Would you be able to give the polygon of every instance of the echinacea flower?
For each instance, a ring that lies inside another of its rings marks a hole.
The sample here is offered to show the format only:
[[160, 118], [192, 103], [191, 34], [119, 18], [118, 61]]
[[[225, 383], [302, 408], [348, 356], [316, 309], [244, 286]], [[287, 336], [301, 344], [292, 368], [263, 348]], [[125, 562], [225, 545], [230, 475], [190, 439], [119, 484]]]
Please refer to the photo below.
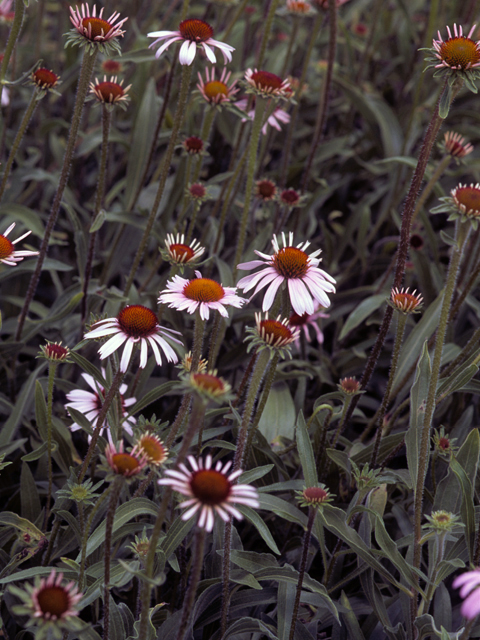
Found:
[[216, 63], [216, 57], [212, 47], [216, 47], [222, 52], [224, 59], [224, 63], [231, 62], [233, 47], [229, 45], [213, 39], [213, 28], [205, 21], [198, 19], [186, 19], [181, 22], [178, 31], [159, 31], [147, 33], [147, 37], [156, 38], [149, 48], [154, 48], [164, 41], [155, 53], [157, 60], [163, 52], [173, 43], [179, 41], [183, 42], [180, 48], [179, 59], [181, 65], [191, 65], [196, 55], [197, 45], [201, 46], [210, 62]]
[[148, 357], [148, 345], [152, 348], [157, 364], [162, 365], [162, 358], [159, 348], [160, 347], [169, 362], [178, 362], [178, 356], [165, 339], [166, 337], [178, 344], [183, 344], [171, 334], [179, 334], [176, 331], [160, 326], [154, 312], [141, 305], [131, 305], [124, 308], [117, 317], [104, 319], [95, 323], [90, 331], [83, 338], [91, 339], [112, 336], [99, 350], [100, 359], [104, 359], [125, 344], [120, 364], [120, 371], [126, 372], [132, 353], [133, 348], [136, 343], [140, 348], [140, 368], [145, 368]]
[[411, 294], [408, 288], [404, 289], [392, 288], [390, 302], [395, 309], [405, 314], [416, 313], [423, 302], [423, 298], [421, 294], [417, 294], [415, 289]]
[[245, 505], [254, 508], [259, 507], [257, 490], [253, 486], [245, 484], [235, 484], [235, 480], [241, 475], [242, 471], [238, 470], [227, 475], [232, 463], [228, 461], [224, 466], [220, 460], [212, 469], [212, 458], [209, 454], [203, 462], [202, 458], [197, 461], [192, 455], [188, 457], [191, 470], [183, 463], [179, 465], [179, 470], [165, 470], [166, 477], [159, 480], [157, 484], [169, 486], [174, 490], [189, 498], [177, 506], [188, 509], [182, 514], [182, 520], [187, 521], [199, 512], [197, 525], [209, 532], [213, 530], [215, 513], [220, 516], [223, 521], [227, 522], [232, 516], [238, 519], [243, 519], [242, 514], [234, 507], [234, 503]]
[[165, 242], [168, 258], [171, 263], [179, 265], [188, 265], [198, 260], [205, 250], [195, 238], [188, 244], [185, 243], [185, 235], [177, 233], [176, 237], [172, 234], [167, 234]]
[[447, 212], [450, 214], [448, 220], [454, 220], [458, 219], [462, 222], [469, 220], [475, 230], [480, 219], [480, 183], [466, 185], [460, 184], [452, 190], [450, 196], [440, 198], [442, 205], [433, 208], [430, 213], [438, 213]]
[[70, 350], [66, 347], [62, 346], [61, 342], [59, 343], [54, 343], [47, 341], [46, 344], [41, 346], [39, 355], [36, 357], [42, 357], [53, 363], [59, 363], [70, 362]]
[[48, 69], [44, 68], [37, 68], [31, 75], [31, 80], [39, 89], [44, 91], [52, 89], [58, 84], [59, 80], [59, 76], [52, 71]]
[[455, 588], [460, 588], [460, 594], [461, 598], [465, 598], [461, 608], [462, 615], [466, 618], [471, 620], [477, 617], [480, 613], [480, 590], [476, 587], [480, 587], [480, 569], [466, 572], [456, 578], [453, 582], [452, 586]]
[[205, 76], [206, 80], [204, 81], [199, 71], [198, 73], [199, 83], [196, 85], [205, 100], [212, 105], [219, 105], [225, 102], [231, 101], [231, 99], [239, 90], [236, 86], [236, 80], [229, 87], [228, 84], [231, 74], [224, 66], [220, 79], [216, 79], [215, 66], [210, 71], [208, 67], [205, 70]]
[[463, 36], [463, 29], [455, 24], [453, 30], [453, 37], [448, 25], [447, 27], [448, 39], [444, 42], [439, 30], [438, 33], [438, 40], [433, 39], [433, 47], [439, 63], [435, 65], [438, 68], [446, 67], [450, 69], [463, 71], [480, 66], [480, 41], [475, 41], [471, 39], [477, 25], [473, 25], [467, 36]]
[[22, 605], [14, 605], [13, 610], [17, 615], [27, 615], [31, 616], [26, 626], [38, 626], [38, 631], [34, 637], [44, 639], [49, 638], [61, 640], [65, 632], [78, 632], [82, 625], [78, 618], [79, 611], [77, 606], [84, 594], [79, 593], [74, 581], [62, 585], [63, 573], [58, 573], [53, 569], [47, 578], [36, 578], [34, 585], [24, 584], [24, 590], [12, 585], [8, 589], [22, 601]]
[[444, 133], [444, 147], [446, 152], [450, 155], [455, 158], [462, 158], [472, 153], [474, 148], [472, 144], [466, 143], [466, 139], [458, 133], [451, 131], [449, 131]]
[[183, 146], [188, 155], [204, 155], [204, 143], [202, 139], [196, 136], [190, 136], [183, 141]]
[[236, 287], [225, 287], [210, 278], [203, 278], [199, 271], [195, 271], [196, 279], [187, 280], [177, 275], [167, 283], [167, 288], [161, 292], [158, 301], [180, 311], [184, 310], [193, 315], [198, 308], [202, 320], [208, 320], [210, 313], [210, 309], [216, 310], [224, 317], [228, 317], [228, 312], [225, 306], [240, 307], [247, 301], [236, 295]]
[[120, 48], [116, 39], [123, 36], [125, 32], [121, 28], [128, 18], [125, 18], [119, 21], [120, 13], [114, 12], [107, 20], [103, 18], [104, 7], [102, 7], [97, 17], [96, 5], [93, 5], [92, 11], [89, 7], [88, 3], [82, 3], [80, 10], [77, 5], [75, 8], [70, 7], [70, 19], [75, 29], [67, 34], [67, 46], [71, 44], [80, 44], [85, 45], [91, 48], [97, 46], [104, 54], [120, 53]]
[[264, 202], [275, 200], [277, 193], [277, 188], [274, 182], [268, 179], [264, 179], [256, 181], [254, 189], [254, 196], [260, 200]]
[[147, 432], [142, 435], [136, 442], [136, 447], [145, 457], [147, 464], [154, 466], [160, 466], [168, 457], [168, 449], [159, 437], [153, 433]]
[[277, 75], [267, 71], [248, 68], [245, 74], [245, 80], [247, 84], [247, 89], [263, 97], [290, 98], [292, 93], [288, 80], [284, 80]]
[[317, 267], [321, 260], [317, 257], [321, 252], [320, 249], [309, 255], [304, 251], [311, 244], [307, 241], [293, 247], [293, 233], [290, 231], [288, 238], [282, 233], [283, 246], [281, 249], [277, 238], [274, 234], [272, 242], [274, 255], [270, 256], [256, 250], [254, 251], [261, 259], [239, 264], [237, 268], [243, 270], [249, 270], [259, 267], [264, 267], [259, 271], [243, 278], [238, 283], [238, 287], [246, 292], [255, 287], [252, 297], [268, 284], [262, 307], [263, 311], [267, 311], [271, 308], [277, 292], [283, 283], [286, 283], [293, 309], [299, 316], [305, 313], [313, 314], [315, 310], [313, 299], [325, 307], [331, 306], [327, 293], [335, 293], [335, 279]]
[[107, 105], [115, 105], [121, 103], [120, 107], [130, 100], [128, 92], [132, 85], [123, 88], [123, 80], [117, 83], [117, 76], [112, 76], [109, 81], [105, 75], [104, 79], [101, 83], [96, 77], [95, 82], [96, 83], [90, 82], [90, 91], [97, 99], [100, 102]]
[[308, 16], [313, 14], [314, 12], [313, 8], [311, 4], [302, 0], [287, 0], [285, 10], [289, 13], [296, 16]]
[[[300, 333], [303, 329], [303, 333], [307, 342], [311, 342], [311, 337], [309, 327], [313, 329], [316, 338], [319, 344], [323, 344], [324, 340], [324, 335], [318, 324], [318, 320], [321, 318], [328, 318], [329, 314], [324, 313], [324, 308], [320, 305], [315, 305], [315, 310], [313, 314], [304, 313], [301, 316], [294, 312], [290, 315], [289, 324], [294, 327], [298, 328]], [[295, 341], [296, 345], [298, 346], [300, 339], [299, 333]]]
[[321, 486], [304, 488], [302, 491], [296, 491], [297, 496], [300, 506], [304, 507], [308, 506], [317, 509], [321, 507], [325, 504], [333, 500], [334, 494], [331, 494], [324, 484], [319, 485]]
[[123, 442], [119, 442], [118, 448], [112, 443], [107, 444], [105, 451], [105, 455], [109, 468], [117, 475], [121, 475], [127, 478], [137, 475], [144, 469], [147, 464], [147, 458], [144, 452], [135, 446], [130, 453], [125, 452]]
[[267, 311], [263, 319], [261, 313], [255, 313], [256, 326], [253, 328], [247, 328], [247, 333], [249, 334], [245, 340], [250, 342], [246, 350], [249, 351], [254, 347], [261, 349], [268, 348], [272, 355], [276, 352], [284, 358], [287, 354], [291, 359], [290, 345], [298, 339], [299, 331], [297, 328], [291, 327], [288, 319], [281, 319], [280, 315], [276, 319], [270, 318]]
[[346, 396], [353, 396], [362, 393], [361, 388], [360, 382], [353, 377], [345, 377], [340, 380], [339, 386], [337, 384], [338, 389]]
[[217, 371], [199, 371], [192, 373], [184, 379], [186, 388], [189, 392], [193, 391], [201, 397], [205, 403], [212, 401], [219, 403], [228, 399], [232, 387], [222, 378], [217, 376]]
[[[266, 136], [267, 130], [269, 125], [281, 132], [281, 125], [290, 122], [290, 115], [285, 110], [280, 107], [276, 107], [272, 113], [268, 117], [262, 128], [262, 134]], [[244, 111], [249, 118], [253, 120], [255, 113], [255, 101], [253, 101], [253, 107], [248, 111], [246, 111], [249, 99], [245, 98], [236, 102], [235, 106], [242, 111]], [[246, 122], [248, 118], [242, 118], [242, 122]]]
[[[71, 408], [83, 414], [87, 420], [94, 423], [100, 413], [103, 403], [103, 399], [105, 395], [105, 389], [101, 388], [92, 376], [86, 373], [80, 374], [93, 392], [79, 389], [73, 390], [66, 395], [68, 402], [65, 406], [67, 411]], [[122, 427], [129, 435], [133, 435], [133, 431], [132, 427], [136, 425], [136, 419], [132, 416], [128, 417], [128, 413], [127, 408], [135, 404], [137, 398], [129, 398], [125, 399], [124, 395], [127, 390], [127, 384], [122, 384], [119, 389], [122, 415], [121, 420]], [[80, 425], [73, 423], [70, 427], [71, 431], [75, 431], [81, 429]], [[102, 427], [100, 436], [105, 428]]]
[[21, 250], [19, 251], [13, 246], [32, 233], [30, 230], [12, 242], [7, 237], [14, 228], [17, 223], [12, 223], [2, 235], [0, 235], [0, 262], [11, 266], [15, 266], [26, 257], [31, 256], [38, 255], [38, 251]]

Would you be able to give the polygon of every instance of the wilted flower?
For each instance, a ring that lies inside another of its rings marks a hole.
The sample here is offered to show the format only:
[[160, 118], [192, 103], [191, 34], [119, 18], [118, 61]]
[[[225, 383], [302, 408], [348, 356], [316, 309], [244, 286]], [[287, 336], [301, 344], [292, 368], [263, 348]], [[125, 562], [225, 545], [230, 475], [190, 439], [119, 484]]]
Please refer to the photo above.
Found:
[[196, 136], [190, 136], [184, 140], [183, 145], [186, 152], [190, 155], [202, 155], [204, 151], [204, 143], [202, 139]]

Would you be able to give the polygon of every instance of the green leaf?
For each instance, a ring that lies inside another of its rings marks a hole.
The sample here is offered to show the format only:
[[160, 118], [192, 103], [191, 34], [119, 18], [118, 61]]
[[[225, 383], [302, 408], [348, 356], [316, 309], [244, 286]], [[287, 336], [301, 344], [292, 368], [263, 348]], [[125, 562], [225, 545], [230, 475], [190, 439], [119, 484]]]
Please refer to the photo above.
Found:
[[370, 297], [362, 301], [354, 311], [350, 314], [341, 331], [339, 338], [340, 341], [344, 339], [351, 331], [362, 323], [386, 301], [386, 297], [385, 294], [379, 294]]
[[[470, 480], [464, 470], [455, 457], [450, 460], [450, 467], [455, 474], [460, 484], [462, 496], [462, 503], [461, 510], [462, 520], [465, 526], [465, 536], [469, 555], [470, 563], [473, 563], [475, 540], [475, 517], [473, 488]], [[477, 429], [471, 432], [470, 436], [467, 440], [472, 449], [476, 452], [477, 463], [478, 465], [479, 443], [479, 435]]]
[[248, 617], [243, 617], [229, 626], [226, 632], [222, 637], [222, 640], [226, 640], [230, 637], [246, 634], [250, 637], [254, 637], [254, 634], [260, 633], [260, 637], [270, 638], [273, 640], [277, 640], [277, 637], [272, 626], [265, 623], [257, 619]]
[[173, 388], [178, 387], [179, 382], [175, 381], [169, 381], [165, 383], [156, 387], [149, 392], [141, 399], [132, 406], [129, 412], [130, 416], [142, 410], [146, 407], [165, 395], [167, 395]]
[[96, 232], [101, 228], [104, 223], [106, 219], [106, 213], [104, 209], [101, 209], [98, 214], [93, 221], [89, 230], [90, 235], [91, 234]]
[[45, 442], [47, 439], [47, 407], [46, 403], [43, 389], [38, 379], [35, 384], [35, 415], [36, 421], [40, 436]]
[[479, 368], [476, 364], [471, 364], [467, 367], [464, 363], [447, 378], [440, 381], [440, 384], [437, 388], [437, 402], [439, 402], [452, 393], [461, 389], [475, 376]]
[[365, 637], [361, 630], [360, 626], [358, 622], [357, 615], [354, 611], [345, 593], [342, 590], [340, 601], [344, 609], [341, 611], [341, 618], [346, 627], [349, 640], [365, 640]]
[[274, 383], [271, 389], [263, 412], [258, 427], [259, 430], [270, 444], [280, 436], [287, 437], [293, 440], [296, 414], [295, 407], [289, 388], [285, 382]]
[[195, 519], [191, 517], [188, 521], [183, 521], [180, 516], [170, 525], [167, 535], [163, 539], [160, 545], [165, 555], [165, 560], [168, 560], [192, 529], [195, 523]]
[[431, 375], [430, 359], [428, 351], [428, 342], [425, 341], [420, 359], [417, 366], [415, 379], [410, 394], [410, 425], [405, 436], [406, 449], [407, 453], [407, 463], [414, 488], [417, 482], [419, 460], [420, 446], [425, 410], [425, 403], [427, 396], [429, 383]]
[[310, 437], [302, 411], [300, 411], [297, 418], [296, 431], [297, 448], [307, 488], [308, 487], [317, 487], [318, 481], [315, 459]]
[[21, 515], [28, 521], [32, 522], [36, 521], [41, 512], [41, 504], [36, 483], [28, 465], [26, 462], [22, 462], [21, 476], [20, 481]]
[[92, 364], [91, 362], [75, 351], [72, 351], [70, 355], [72, 360], [85, 372], [92, 376], [99, 385], [103, 389], [107, 387], [107, 383], [99, 369]]
[[296, 507], [288, 502], [282, 499], [272, 495], [261, 493], [259, 495], [260, 509], [264, 509], [272, 512], [284, 519], [297, 524], [305, 528], [308, 520], [306, 515]]
[[264, 541], [273, 552], [280, 555], [280, 551], [277, 546], [266, 524], [256, 510], [244, 505], [237, 504], [236, 507], [244, 516], [258, 531]]
[[452, 99], [452, 88], [449, 83], [447, 83], [441, 96], [439, 106], [439, 116], [444, 120], [448, 115]]
[[41, 445], [35, 450], [30, 453], [23, 456], [21, 458], [22, 461], [27, 462], [38, 460], [40, 458], [47, 452], [48, 448], [48, 444], [49, 443], [45, 442]]
[[263, 477], [267, 474], [274, 468], [275, 464], [267, 464], [244, 472], [238, 479], [240, 483], [246, 484], [250, 484], [259, 479]]
[[27, 533], [37, 541], [42, 539], [44, 535], [33, 523], [28, 520], [17, 515], [16, 513], [5, 511], [0, 513], [0, 525], [9, 526], [19, 529], [23, 533]]
[[278, 640], [289, 640], [289, 636], [292, 622], [294, 604], [295, 600], [296, 588], [294, 584], [284, 581], [278, 582], [278, 589], [277, 628]]

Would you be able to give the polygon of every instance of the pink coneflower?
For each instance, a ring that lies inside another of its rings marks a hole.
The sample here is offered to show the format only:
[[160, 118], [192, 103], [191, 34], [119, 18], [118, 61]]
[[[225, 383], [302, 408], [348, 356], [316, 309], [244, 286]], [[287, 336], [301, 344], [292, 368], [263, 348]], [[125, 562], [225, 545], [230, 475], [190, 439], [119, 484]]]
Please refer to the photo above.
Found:
[[[86, 373], [80, 374], [93, 392], [79, 389], [73, 390], [66, 395], [68, 402], [65, 406], [68, 412], [70, 407], [78, 411], [84, 415], [87, 420], [94, 423], [100, 413], [105, 395], [105, 389], [101, 388], [92, 376]], [[132, 406], [136, 402], [136, 398], [125, 398], [125, 394], [127, 390], [127, 384], [122, 384], [119, 389], [122, 413], [121, 420], [122, 427], [129, 435], [133, 435], [133, 428], [136, 423], [136, 419], [132, 416], [128, 417], [128, 407]], [[69, 428], [73, 431], [79, 430], [83, 427], [74, 422]], [[102, 427], [101, 434], [105, 428]]]
[[200, 272], [196, 271], [196, 279], [187, 280], [177, 275], [167, 284], [167, 288], [161, 292], [158, 301], [178, 310], [185, 310], [192, 315], [199, 308], [200, 316], [203, 320], [208, 320], [210, 313], [210, 309], [217, 310], [223, 317], [228, 317], [228, 312], [225, 306], [240, 307], [247, 301], [236, 295], [236, 287], [225, 287], [210, 278], [203, 278]]
[[[281, 129], [281, 125], [290, 122], [290, 115], [285, 110], [280, 107], [276, 107], [270, 115], [262, 128], [262, 134], [266, 136], [267, 130], [269, 125], [280, 131]], [[255, 112], [255, 101], [253, 101], [253, 107], [248, 111], [246, 111], [248, 103], [248, 98], [243, 98], [235, 103], [235, 106], [241, 110], [246, 112], [250, 119], [253, 119]], [[247, 119], [246, 118], [241, 120], [246, 123]]]
[[448, 39], [444, 42], [439, 30], [438, 33], [438, 40], [433, 39], [433, 47], [435, 51], [435, 55], [440, 62], [436, 65], [436, 68], [446, 67], [455, 70], [461, 70], [463, 71], [480, 66], [480, 41], [475, 42], [471, 37], [477, 25], [473, 25], [467, 36], [463, 36], [463, 29], [455, 24], [453, 30], [454, 36], [447, 25]]
[[267, 348], [273, 353], [278, 352], [281, 357], [290, 356], [290, 345], [298, 339], [299, 330], [291, 325], [288, 319], [281, 319], [280, 315], [276, 318], [270, 318], [267, 311], [263, 319], [261, 313], [255, 313], [256, 324], [255, 328], [247, 328], [248, 335], [245, 341], [251, 341], [246, 351], [250, 351], [252, 347], [256, 347], [260, 349]]
[[198, 82], [197, 87], [206, 101], [213, 105], [216, 105], [231, 101], [231, 99], [239, 90], [236, 86], [236, 80], [229, 87], [228, 84], [231, 74], [232, 73], [224, 68], [219, 80], [216, 79], [215, 66], [210, 71], [208, 67], [205, 70], [205, 76], [206, 80], [204, 81], [200, 72], [198, 72], [199, 84]]
[[147, 432], [140, 437], [136, 443], [136, 447], [144, 456], [147, 463], [153, 466], [160, 466], [168, 457], [168, 449], [159, 437], [153, 433]]
[[140, 368], [145, 368], [148, 357], [148, 346], [152, 347], [157, 364], [162, 365], [162, 358], [159, 347], [163, 350], [168, 362], [178, 362], [178, 356], [162, 335], [179, 344], [183, 344], [171, 334], [179, 334], [176, 331], [160, 326], [154, 312], [141, 305], [126, 306], [115, 318], [108, 318], [97, 322], [92, 326], [92, 330], [85, 334], [84, 338], [93, 339], [109, 336], [113, 336], [99, 349], [100, 358], [105, 359], [124, 344], [125, 344], [120, 364], [120, 371], [125, 372], [128, 367], [134, 345], [138, 344], [140, 348]]
[[[315, 310], [313, 314], [306, 313], [299, 315], [295, 312], [291, 314], [289, 321], [290, 325], [296, 327], [301, 331], [303, 330], [304, 335], [307, 342], [311, 342], [311, 337], [309, 327], [313, 329], [316, 338], [319, 344], [323, 344], [324, 340], [324, 335], [318, 324], [318, 319], [323, 318], [328, 318], [329, 314], [324, 313], [324, 308], [320, 305], [315, 305]], [[298, 336], [295, 342], [298, 347], [300, 340]]]
[[277, 194], [277, 188], [275, 184], [272, 180], [267, 179], [264, 179], [256, 181], [254, 191], [254, 196], [260, 200], [264, 202], [271, 201], [275, 199]]
[[190, 155], [201, 155], [204, 151], [204, 143], [202, 139], [196, 136], [191, 136], [186, 138], [182, 144], [186, 152]]
[[290, 97], [292, 93], [288, 80], [284, 80], [277, 75], [267, 71], [248, 68], [245, 74], [245, 80], [250, 89], [254, 90], [258, 95], [265, 97]]
[[162, 53], [173, 43], [179, 41], [183, 41], [179, 54], [179, 60], [181, 65], [191, 65], [196, 55], [197, 46], [201, 46], [210, 62], [216, 63], [216, 57], [212, 48], [213, 47], [219, 48], [223, 55], [225, 64], [232, 61], [232, 54], [234, 47], [213, 39], [213, 28], [205, 21], [198, 19], [186, 19], [181, 22], [178, 31], [159, 31], [147, 33], [147, 37], [156, 38], [149, 48], [155, 48], [158, 44], [163, 43], [155, 53], [155, 57], [159, 58]]
[[132, 85], [123, 88], [123, 80], [117, 83], [117, 76], [112, 76], [109, 81], [105, 75], [104, 80], [101, 82], [96, 78], [94, 83], [90, 81], [90, 92], [95, 95], [98, 101], [103, 103], [110, 104], [125, 103], [129, 101], [130, 99], [128, 92]]
[[274, 255], [270, 256], [255, 250], [255, 253], [263, 260], [255, 260], [237, 265], [238, 269], [249, 270], [258, 267], [265, 267], [259, 271], [243, 278], [238, 283], [238, 287], [246, 292], [255, 287], [254, 295], [268, 285], [262, 307], [265, 312], [270, 309], [274, 301], [276, 293], [284, 282], [287, 284], [292, 306], [295, 312], [299, 315], [306, 313], [313, 314], [315, 310], [313, 300], [317, 301], [324, 307], [330, 306], [330, 300], [326, 294], [335, 292], [335, 279], [317, 267], [321, 260], [317, 256], [321, 253], [320, 249], [309, 255], [304, 250], [310, 245], [308, 241], [293, 247], [293, 233], [289, 232], [288, 241], [282, 232], [283, 248], [280, 248], [277, 238], [274, 234], [272, 242]]
[[209, 454], [204, 461], [201, 459], [197, 460], [192, 456], [187, 457], [192, 470], [188, 469], [183, 463], [179, 465], [179, 471], [171, 470], [165, 470], [166, 478], [159, 480], [157, 484], [171, 486], [176, 491], [189, 498], [178, 506], [188, 510], [182, 514], [182, 520], [186, 521], [199, 512], [197, 525], [209, 532], [213, 529], [215, 512], [226, 522], [233, 516], [238, 519], [243, 519], [242, 514], [232, 505], [236, 503], [255, 508], [259, 507], [257, 490], [253, 486], [245, 484], [233, 484], [243, 470], [239, 470], [227, 475], [232, 463], [228, 461], [224, 466], [220, 460], [212, 469], [212, 458]]
[[461, 158], [466, 156], [473, 152], [474, 148], [472, 144], [466, 143], [466, 139], [458, 133], [451, 131], [449, 131], [444, 133], [444, 146], [447, 153], [456, 158]]
[[52, 71], [45, 68], [39, 68], [32, 73], [31, 78], [33, 82], [39, 89], [46, 90], [54, 88], [57, 84], [59, 80], [59, 76], [58, 76]]
[[176, 237], [172, 234], [167, 234], [165, 242], [166, 248], [171, 262], [177, 264], [189, 264], [198, 260], [205, 250], [195, 238], [188, 244], [185, 243], [185, 238], [184, 234], [177, 234]]
[[136, 447], [134, 447], [130, 453], [124, 452], [124, 447], [123, 442], [119, 442], [118, 448], [112, 443], [107, 444], [105, 451], [105, 456], [109, 466], [115, 474], [124, 476], [125, 477], [131, 477], [139, 474], [144, 469], [147, 464], [147, 458], [143, 451]]
[[460, 595], [464, 600], [461, 609], [462, 615], [466, 618], [471, 620], [477, 617], [480, 613], [480, 590], [476, 587], [480, 587], [480, 569], [476, 569], [462, 574], [455, 579], [452, 586], [455, 588], [460, 588]]
[[460, 213], [468, 217], [476, 218], [480, 218], [480, 183], [474, 184], [473, 183], [469, 185], [465, 185], [459, 184], [456, 188], [451, 191], [451, 196], [454, 204]]
[[123, 37], [125, 32], [121, 28], [128, 18], [117, 21], [121, 13], [115, 12], [106, 20], [102, 18], [104, 8], [101, 8], [97, 17], [96, 12], [96, 4], [91, 11], [87, 2], [83, 3], [80, 10], [77, 5], [74, 9], [70, 6], [70, 19], [78, 33], [90, 42], [96, 42], [100, 43], [109, 41], [117, 37]]
[[393, 288], [391, 292], [391, 305], [400, 312], [407, 314], [416, 312], [421, 305], [423, 301], [422, 295], [418, 294], [414, 290], [411, 294], [408, 288], [404, 289]]
[[310, 15], [314, 12], [311, 4], [302, 0], [287, 0], [286, 5], [286, 10], [290, 13], [294, 15], [302, 16], [306, 16]]
[[31, 230], [25, 233], [14, 241], [10, 241], [7, 237], [14, 228], [17, 223], [12, 223], [2, 235], [0, 235], [0, 262], [12, 266], [16, 266], [17, 263], [21, 261], [26, 257], [31, 256], [38, 255], [39, 252], [35, 251], [21, 250], [19, 251], [15, 249], [14, 245], [21, 241], [31, 233]]

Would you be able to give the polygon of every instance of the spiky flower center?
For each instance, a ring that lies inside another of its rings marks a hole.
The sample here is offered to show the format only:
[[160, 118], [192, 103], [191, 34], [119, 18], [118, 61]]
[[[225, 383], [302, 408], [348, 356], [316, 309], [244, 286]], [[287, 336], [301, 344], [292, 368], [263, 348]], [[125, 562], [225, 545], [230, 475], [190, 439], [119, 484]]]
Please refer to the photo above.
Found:
[[205, 278], [200, 278], [190, 281], [184, 286], [183, 294], [188, 298], [198, 302], [218, 302], [223, 298], [225, 293], [223, 287], [218, 283], [213, 280]]
[[112, 28], [112, 26], [109, 22], [98, 17], [87, 17], [82, 19], [82, 25], [91, 37], [93, 39], [100, 37], [105, 37], [109, 32]]
[[273, 265], [277, 272], [285, 278], [291, 279], [296, 278], [302, 278], [307, 272], [309, 264], [309, 259], [307, 254], [303, 251], [297, 248], [289, 246], [281, 249], [273, 256]]
[[203, 89], [205, 94], [208, 98], [213, 100], [219, 96], [224, 96], [228, 97], [229, 93], [228, 86], [223, 82], [216, 80], [205, 83]]
[[130, 454], [126, 453], [116, 453], [112, 455], [112, 465], [115, 469], [117, 473], [121, 475], [128, 476], [132, 474], [141, 465], [138, 459]]
[[290, 317], [289, 320], [289, 324], [295, 327], [302, 327], [306, 325], [307, 325], [310, 314], [306, 313], [299, 315], [297, 313], [293, 312]]
[[480, 52], [475, 42], [469, 38], [463, 36], [451, 38], [441, 44], [439, 54], [442, 61], [452, 68], [466, 70], [480, 62]]
[[476, 215], [480, 215], [480, 188], [472, 186], [467, 186], [456, 189], [454, 198], [458, 206], [468, 212], [473, 213]]
[[44, 89], [53, 88], [57, 84], [58, 80], [58, 76], [53, 72], [45, 68], [41, 68], [32, 73], [32, 78], [34, 83], [41, 88], [46, 88]]
[[300, 198], [299, 194], [293, 189], [289, 189], [283, 191], [280, 196], [282, 202], [285, 204], [289, 206], [294, 206], [299, 202]]
[[54, 360], [60, 360], [65, 359], [68, 355], [68, 349], [59, 344], [50, 343], [45, 346], [45, 350], [47, 357], [48, 357]]
[[283, 323], [273, 319], [266, 319], [261, 321], [259, 326], [261, 334], [267, 342], [274, 344], [279, 342], [290, 341], [293, 335], [291, 330]]
[[266, 200], [264, 201], [270, 200], [274, 198], [277, 190], [275, 185], [272, 181], [268, 180], [261, 180], [256, 183], [256, 195], [261, 199]]
[[277, 75], [267, 71], [260, 70], [253, 73], [251, 77], [254, 82], [256, 86], [260, 88], [270, 92], [274, 91], [278, 91], [282, 88], [283, 80]]
[[190, 482], [190, 486], [193, 496], [198, 499], [201, 503], [211, 506], [216, 506], [221, 504], [230, 496], [231, 484], [227, 477], [218, 471], [210, 469], [204, 469], [193, 473]]
[[449, 439], [445, 437], [441, 437], [438, 442], [438, 445], [440, 449], [445, 450], [449, 450], [451, 446], [450, 443]]
[[101, 65], [103, 70], [108, 73], [113, 74], [117, 74], [121, 72], [122, 70], [122, 65], [118, 62], [114, 60], [105, 60]]
[[303, 490], [303, 496], [305, 500], [313, 504], [319, 504], [325, 501], [328, 497], [328, 492], [322, 488], [318, 487], [311, 487]]
[[184, 141], [184, 146], [188, 153], [195, 154], [202, 153], [204, 145], [202, 139], [195, 136], [191, 136]]
[[180, 33], [185, 40], [189, 40], [195, 42], [205, 42], [212, 37], [214, 32], [212, 27], [205, 21], [198, 19], [188, 19], [180, 22], [179, 29]]
[[357, 392], [360, 388], [360, 384], [355, 378], [351, 377], [346, 377], [339, 382], [343, 391], [348, 394], [353, 394]]
[[0, 259], [4, 259], [10, 257], [14, 250], [14, 246], [13, 244], [9, 239], [2, 235], [0, 235]]
[[187, 262], [193, 258], [195, 254], [191, 247], [187, 245], [179, 243], [174, 243], [169, 246], [169, 251], [173, 258], [177, 261], [182, 263]]
[[151, 335], [155, 332], [157, 325], [157, 319], [155, 314], [149, 309], [141, 305], [132, 305], [124, 308], [117, 317], [118, 322], [122, 331], [130, 337], [136, 339], [145, 338]]
[[189, 187], [189, 192], [191, 197], [196, 199], [200, 199], [205, 197], [206, 193], [206, 189], [205, 188], [202, 184], [196, 183]]
[[301, 1], [302, 0], [292, 0], [288, 5], [288, 9], [291, 11], [295, 13], [304, 14], [308, 14], [311, 9], [311, 5], [309, 3]]
[[68, 592], [62, 586], [49, 586], [43, 588], [37, 595], [38, 604], [42, 612], [43, 616], [49, 619], [58, 619], [69, 610], [71, 602]]
[[218, 395], [224, 393], [225, 389], [225, 385], [221, 379], [212, 374], [206, 373], [193, 373], [193, 379], [195, 386], [201, 390], [213, 395]]
[[398, 293], [393, 295], [393, 303], [402, 308], [413, 308], [418, 305], [417, 298], [415, 295], [408, 293]]
[[123, 97], [125, 92], [121, 85], [114, 82], [106, 81], [100, 83], [95, 86], [95, 93], [100, 97], [102, 101], [110, 103], [117, 101]]
[[143, 452], [149, 463], [161, 464], [167, 457], [165, 448], [160, 440], [154, 434], [147, 434], [142, 436], [138, 444], [139, 447]]

